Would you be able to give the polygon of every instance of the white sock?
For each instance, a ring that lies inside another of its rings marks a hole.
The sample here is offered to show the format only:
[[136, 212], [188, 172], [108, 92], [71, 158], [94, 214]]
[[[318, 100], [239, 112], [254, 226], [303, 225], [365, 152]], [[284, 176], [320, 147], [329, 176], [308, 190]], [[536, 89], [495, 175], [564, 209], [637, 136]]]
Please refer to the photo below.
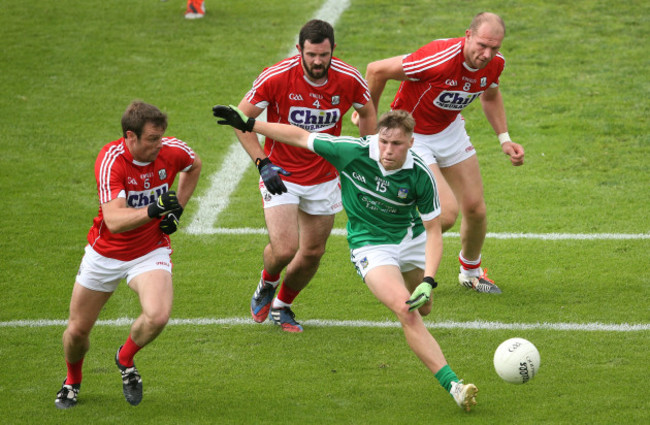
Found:
[[291, 307], [292, 304], [288, 304], [280, 300], [276, 297], [275, 297], [272, 303], [272, 308], [277, 309], [275, 308], [280, 308]]
[[459, 261], [461, 264], [460, 268], [460, 272], [467, 276], [472, 277], [479, 277], [482, 273], [482, 269], [480, 268], [481, 260], [481, 256], [476, 260], [468, 260], [464, 258], [461, 251], [459, 254]]

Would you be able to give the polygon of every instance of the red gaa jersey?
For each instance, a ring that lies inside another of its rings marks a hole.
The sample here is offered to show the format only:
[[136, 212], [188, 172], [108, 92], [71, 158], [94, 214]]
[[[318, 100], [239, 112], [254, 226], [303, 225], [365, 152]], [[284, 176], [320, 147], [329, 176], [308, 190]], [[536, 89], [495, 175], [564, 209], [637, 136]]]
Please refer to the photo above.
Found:
[[[336, 58], [332, 58], [326, 83], [317, 87], [304, 76], [300, 54], [296, 55], [264, 70], [253, 83], [253, 87], [245, 96], [246, 100], [258, 107], [267, 109], [267, 121], [294, 125], [311, 132], [327, 133], [337, 136], [341, 134], [342, 116], [353, 106], [357, 109], [363, 107], [371, 98], [367, 84], [357, 69]], [[272, 162], [291, 172], [291, 176], [282, 176], [283, 180], [302, 185], [313, 185], [333, 180], [338, 174], [334, 167], [321, 157], [308, 150], [279, 143], [267, 137], [264, 146], [265, 152]]]
[[411, 113], [416, 121], [415, 132], [421, 134], [435, 134], [442, 131], [454, 121], [459, 113], [487, 89], [498, 85], [499, 77], [505, 66], [505, 58], [499, 53], [491, 60], [485, 68], [479, 70], [471, 68], [464, 62], [463, 48], [465, 44], [465, 37], [458, 38], [435, 40], [403, 58], [402, 63], [404, 71], [409, 79], [402, 82], [391, 105], [392, 109], [402, 109]]
[[144, 163], [135, 160], [128, 149], [123, 138], [105, 145], [98, 155], [95, 165], [95, 172], [100, 208], [87, 237], [89, 243], [94, 250], [103, 256], [124, 261], [129, 261], [142, 256], [160, 247], [170, 247], [169, 236], [163, 233], [159, 227], [160, 219], [155, 219], [135, 229], [117, 234], [111, 233], [104, 222], [101, 205], [119, 197], [125, 198], [128, 208], [145, 208], [162, 194], [170, 189], [178, 172], [189, 170], [194, 161], [195, 154], [191, 148], [179, 139], [165, 137], [160, 152], [154, 162]]

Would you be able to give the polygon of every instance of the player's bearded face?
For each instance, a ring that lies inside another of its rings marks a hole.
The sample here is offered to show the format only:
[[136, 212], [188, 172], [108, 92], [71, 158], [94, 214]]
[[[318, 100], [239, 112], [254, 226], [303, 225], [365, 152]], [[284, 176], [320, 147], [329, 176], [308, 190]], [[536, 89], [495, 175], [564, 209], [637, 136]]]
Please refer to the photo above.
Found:
[[306, 40], [303, 47], [301, 50], [301, 55], [304, 72], [311, 80], [319, 80], [327, 77], [328, 71], [331, 63], [332, 53], [332, 48], [329, 40], [325, 40], [323, 43], [313, 44]]

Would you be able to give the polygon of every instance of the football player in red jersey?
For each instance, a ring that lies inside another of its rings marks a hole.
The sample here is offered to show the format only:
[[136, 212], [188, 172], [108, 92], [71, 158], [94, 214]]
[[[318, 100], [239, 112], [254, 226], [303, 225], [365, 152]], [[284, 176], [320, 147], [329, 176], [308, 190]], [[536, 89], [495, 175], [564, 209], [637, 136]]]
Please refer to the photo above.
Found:
[[[56, 408], [65, 409], [75, 406], [82, 379], [82, 364], [89, 347], [89, 335], [102, 309], [123, 278], [138, 296], [143, 310], [130, 328], [130, 333], [124, 344], [118, 349], [114, 360], [121, 374], [124, 396], [131, 405], [138, 405], [142, 398], [142, 380], [133, 360], [134, 355], [162, 332], [170, 316], [173, 298], [171, 248], [169, 234], [176, 231], [183, 210], [193, 193], [200, 175], [201, 161], [191, 148], [180, 140], [163, 136], [167, 127], [167, 116], [155, 106], [134, 100], [127, 108], [122, 118], [123, 137], [104, 146], [95, 162], [95, 174], [99, 199], [99, 211], [87, 236], [88, 241], [72, 292], [68, 324], [63, 336], [63, 344], [68, 373], [55, 400]], [[177, 191], [169, 190], [179, 175]]]
[[[368, 64], [366, 78], [376, 107], [388, 80], [402, 81], [391, 107], [409, 111], [416, 121], [414, 150], [428, 163], [436, 178], [442, 207], [441, 219], [443, 232], [453, 226], [460, 210], [462, 215], [459, 283], [483, 293], [502, 293], [481, 267], [481, 254], [487, 227], [483, 185], [475, 150], [466, 132], [461, 111], [479, 97], [485, 115], [497, 135], [503, 152], [510, 157], [511, 165], [518, 166], [524, 163], [524, 150], [521, 145], [513, 142], [508, 133], [505, 109], [499, 86], [499, 78], [506, 62], [499, 50], [505, 35], [505, 24], [497, 14], [484, 12], [475, 16], [464, 37], [434, 40], [411, 54], [384, 59]], [[358, 119], [353, 113], [353, 123]]]
[[[264, 322], [270, 312], [273, 321], [289, 332], [302, 332], [302, 327], [295, 319], [291, 306], [300, 291], [305, 288], [316, 272], [334, 222], [334, 215], [342, 209], [337, 170], [325, 160], [312, 152], [279, 143], [267, 137], [262, 148], [256, 134], [235, 130], [238, 139], [258, 168], [260, 175], [259, 188], [261, 193], [269, 241], [263, 252], [263, 269], [251, 302], [251, 313], [255, 322]], [[359, 126], [361, 135], [375, 134], [376, 113], [367, 84], [357, 69], [333, 56], [335, 45], [334, 30], [330, 24], [321, 20], [311, 20], [301, 28], [297, 46], [298, 54], [267, 68], [260, 74], [238, 106], [247, 116], [256, 118], [266, 109], [268, 121], [295, 125], [309, 131], [340, 135], [343, 115], [352, 107], [360, 116]], [[283, 280], [280, 273], [286, 268]]]

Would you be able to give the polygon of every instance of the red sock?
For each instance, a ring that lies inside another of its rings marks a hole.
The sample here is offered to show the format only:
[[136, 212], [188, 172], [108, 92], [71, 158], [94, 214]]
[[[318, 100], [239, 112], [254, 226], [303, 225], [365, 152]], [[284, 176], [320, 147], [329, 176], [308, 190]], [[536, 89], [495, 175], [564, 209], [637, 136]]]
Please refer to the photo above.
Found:
[[81, 360], [75, 363], [70, 363], [66, 361], [67, 369], [66, 385], [80, 384], [82, 380], [82, 367], [84, 359], [82, 358]]
[[280, 278], [280, 273], [279, 273], [276, 275], [272, 275], [270, 274], [264, 269], [262, 273], [262, 279], [268, 282], [275, 282], [279, 280]]
[[461, 265], [466, 271], [479, 269], [481, 264], [481, 256], [476, 260], [467, 260], [467, 259], [463, 257], [462, 253], [461, 251], [458, 258]]
[[118, 357], [120, 365], [127, 367], [133, 367], [133, 358], [138, 351], [142, 348], [133, 342], [130, 334], [125, 343], [120, 350]]
[[278, 300], [290, 305], [298, 295], [301, 291], [290, 288], [283, 282], [281, 286], [277, 296]]

